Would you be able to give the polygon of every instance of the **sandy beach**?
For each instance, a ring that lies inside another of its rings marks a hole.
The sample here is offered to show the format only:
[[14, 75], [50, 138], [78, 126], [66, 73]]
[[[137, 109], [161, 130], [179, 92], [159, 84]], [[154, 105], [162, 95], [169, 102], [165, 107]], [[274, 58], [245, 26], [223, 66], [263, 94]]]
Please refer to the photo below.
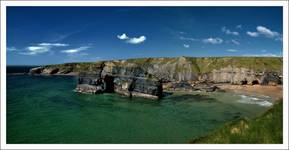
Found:
[[243, 93], [253, 94], [257, 94], [269, 96], [277, 100], [279, 100], [283, 98], [283, 87], [282, 85], [272, 86], [254, 85], [239, 85], [223, 84], [219, 84], [221, 85], [217, 85], [221, 90], [230, 91], [238, 92]]

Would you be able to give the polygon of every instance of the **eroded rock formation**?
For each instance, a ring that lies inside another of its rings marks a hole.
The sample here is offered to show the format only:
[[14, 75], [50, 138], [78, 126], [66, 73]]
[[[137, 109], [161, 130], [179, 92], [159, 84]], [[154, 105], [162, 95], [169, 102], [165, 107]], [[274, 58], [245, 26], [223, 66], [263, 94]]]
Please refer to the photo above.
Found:
[[79, 75], [79, 79], [76, 91], [86, 93], [91, 93], [114, 92], [132, 97], [137, 96], [152, 98], [161, 98], [163, 94], [162, 90], [177, 91], [190, 91], [199, 90], [209, 92], [215, 91], [218, 88], [212, 84], [217, 83], [226, 83], [243, 85], [248, 84], [252, 85], [256, 84], [267, 85], [275, 85], [282, 84], [282, 58], [266, 58], [242, 57], [206, 58], [201, 58], [180, 57], [176, 58], [149, 58], [125, 60], [106, 61], [91, 63], [75, 63], [56, 65], [52, 65], [30, 69], [30, 74], [43, 74], [52, 75], [73, 73]]
[[98, 66], [95, 66], [94, 72], [81, 72], [79, 75], [78, 84], [76, 90], [77, 92], [88, 93], [92, 93], [115, 92], [120, 94], [131, 97], [142, 97], [156, 99], [160, 99], [162, 96], [162, 83], [157, 79], [150, 76], [140, 67], [132, 65], [124, 66], [116, 66], [112, 64], [108, 63], [103, 63]]

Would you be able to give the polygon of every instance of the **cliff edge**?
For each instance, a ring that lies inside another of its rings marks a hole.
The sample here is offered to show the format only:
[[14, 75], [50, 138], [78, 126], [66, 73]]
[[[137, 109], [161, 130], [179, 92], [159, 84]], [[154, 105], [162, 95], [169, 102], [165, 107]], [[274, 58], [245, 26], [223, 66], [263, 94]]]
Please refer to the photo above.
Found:
[[201, 58], [189, 57], [178, 57], [174, 58], [145, 58], [122, 60], [103, 61], [87, 63], [70, 63], [54, 65], [49, 65], [31, 69], [29, 74], [56, 75], [78, 75], [79, 77], [78, 83], [76, 91], [81, 92], [88, 93], [115, 92], [132, 97], [134, 96], [138, 96], [150, 98], [161, 98], [163, 95], [163, 90], [170, 91], [184, 90], [187, 91], [200, 90], [208, 92], [216, 91], [217, 87], [213, 86], [214, 83], [226, 83], [242, 85], [250, 84], [251, 85], [257, 84], [264, 85], [275, 85], [282, 84], [282, 73], [283, 59], [276, 57], [205, 57]]

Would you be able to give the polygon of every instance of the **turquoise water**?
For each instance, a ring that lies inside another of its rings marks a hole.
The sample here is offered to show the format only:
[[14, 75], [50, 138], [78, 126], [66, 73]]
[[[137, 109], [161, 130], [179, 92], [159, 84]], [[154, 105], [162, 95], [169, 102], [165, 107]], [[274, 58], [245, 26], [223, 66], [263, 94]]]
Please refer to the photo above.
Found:
[[76, 85], [76, 78], [67, 76], [31, 76], [21, 75], [16, 76], [10, 75], [7, 78], [7, 143], [80, 143], [84, 144], [89, 143], [188, 143], [189, 140], [206, 134], [221, 126], [226, 122], [243, 116], [248, 117], [254, 117], [261, 114], [269, 107], [263, 103], [246, 103], [244, 96], [231, 93], [219, 93], [205, 94], [201, 93], [185, 94], [178, 93], [167, 97], [160, 101], [156, 101], [139, 98], [135, 98], [131, 99], [114, 94], [87, 95], [72, 92]]

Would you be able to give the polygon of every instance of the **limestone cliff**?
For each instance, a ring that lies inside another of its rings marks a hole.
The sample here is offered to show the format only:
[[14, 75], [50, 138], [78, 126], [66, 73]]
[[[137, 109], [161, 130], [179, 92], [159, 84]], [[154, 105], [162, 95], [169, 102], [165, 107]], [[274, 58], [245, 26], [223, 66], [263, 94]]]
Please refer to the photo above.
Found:
[[52, 65], [31, 69], [30, 74], [43, 74], [47, 75], [58, 74], [76, 74], [80, 75], [77, 90], [80, 91], [99, 92], [112, 91], [131, 96], [139, 96], [148, 97], [152, 96], [156, 98], [160, 98], [163, 89], [168, 90], [176, 90], [180, 89], [191, 90], [198, 90], [213, 91], [217, 89], [209, 84], [212, 83], [250, 84], [256, 84], [271, 85], [282, 84], [282, 66], [283, 62], [282, 58], [272, 57], [210, 57], [204, 58], [182, 57], [175, 58], [146, 58], [122, 60], [104, 61], [88, 63], [71, 63], [55, 65]]

